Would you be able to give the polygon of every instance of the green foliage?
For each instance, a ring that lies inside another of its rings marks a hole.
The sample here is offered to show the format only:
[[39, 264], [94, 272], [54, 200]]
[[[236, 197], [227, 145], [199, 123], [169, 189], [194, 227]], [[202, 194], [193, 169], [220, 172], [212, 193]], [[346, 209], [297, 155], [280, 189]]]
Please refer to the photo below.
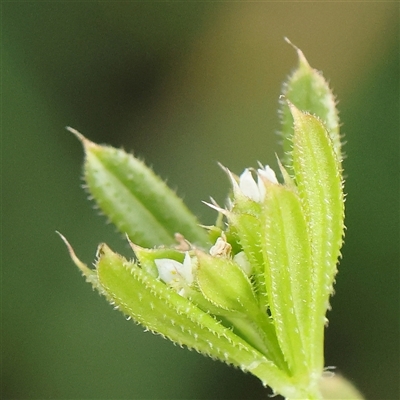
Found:
[[[283, 86], [283, 95], [281, 99], [287, 98], [301, 110], [309, 112], [321, 119], [325, 126], [333, 143], [333, 147], [339, 160], [342, 158], [341, 145], [341, 139], [339, 130], [340, 124], [334, 96], [327, 83], [321, 73], [311, 67], [300, 49], [293, 45], [297, 52], [299, 60], [298, 68], [293, 72]], [[285, 152], [285, 166], [292, 172], [292, 158], [294, 126], [293, 125], [293, 115], [287, 102], [282, 100], [280, 112], [281, 114], [283, 147]], [[286, 39], [290, 45], [290, 40]]]
[[67, 128], [79, 138], [84, 146], [86, 155], [84, 175], [88, 190], [104, 213], [116, 225], [119, 230], [135, 240], [138, 245], [149, 247], [164, 244], [174, 244], [174, 233], [179, 232], [187, 237], [191, 242], [202, 245], [207, 244], [207, 236], [199, 226], [197, 220], [187, 209], [180, 198], [158, 177], [138, 159], [122, 150], [96, 144], [83, 137], [80, 133], [71, 128]]
[[320, 384], [324, 368], [323, 347], [324, 327], [344, 230], [344, 196], [337, 112], [330, 89], [320, 74], [310, 67], [301, 51], [297, 49], [300, 65], [286, 83], [282, 105], [282, 132], [286, 154], [280, 169], [285, 182], [279, 183], [273, 171], [267, 166], [255, 170], [247, 169], [238, 177], [225, 168], [233, 189], [225, 208], [209, 203], [226, 222], [214, 227], [201, 227], [179, 198], [143, 163], [124, 151], [94, 144], [72, 129], [84, 145], [86, 156], [84, 174], [88, 190], [101, 209], [131, 242], [136, 258], [130, 261], [115, 253], [105, 243], [99, 246], [95, 269], [91, 270], [77, 258], [69, 245], [71, 255], [75, 263], [96, 289], [125, 314], [148, 329], [158, 333], [177, 343], [250, 372], [275, 391], [288, 398], [321, 399]]

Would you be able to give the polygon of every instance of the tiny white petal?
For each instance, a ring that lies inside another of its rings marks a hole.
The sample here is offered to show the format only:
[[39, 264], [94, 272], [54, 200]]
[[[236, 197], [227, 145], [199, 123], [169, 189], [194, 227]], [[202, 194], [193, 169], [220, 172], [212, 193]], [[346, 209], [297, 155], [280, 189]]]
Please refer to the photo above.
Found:
[[158, 270], [160, 279], [166, 283], [169, 284], [179, 279], [180, 272], [178, 271], [182, 270], [183, 265], [176, 260], [168, 259], [156, 259], [154, 260]]
[[267, 165], [266, 166], [261, 168], [257, 170], [258, 178], [257, 185], [258, 183], [258, 187], [260, 194], [260, 198], [262, 202], [265, 198], [266, 194], [266, 189], [265, 182], [263, 181], [267, 180], [273, 183], [278, 184], [278, 182], [274, 171]]
[[189, 285], [193, 283], [193, 268], [192, 261], [190, 257], [188, 252], [186, 252], [183, 264], [183, 267], [181, 271], [181, 274], [187, 284], [189, 284]]
[[276, 175], [272, 168], [271, 168], [267, 165], [262, 169], [258, 169], [257, 171], [260, 176], [267, 179], [271, 182], [277, 184], [278, 184], [278, 179], [277, 181]]
[[252, 268], [250, 263], [245, 253], [243, 251], [238, 253], [233, 257], [233, 261], [236, 262], [245, 273], [248, 276], [250, 276], [252, 271]]
[[257, 184], [254, 179], [250, 170], [249, 169], [245, 169], [245, 170], [240, 176], [239, 181], [239, 185], [240, 189], [244, 195], [248, 197], [254, 201], [259, 202], [260, 200], [260, 192]]
[[184, 293], [183, 289], [188, 285], [193, 284], [193, 278], [192, 261], [187, 251], [183, 263], [170, 259], [156, 259], [154, 260], [158, 270], [159, 274], [159, 278], [164, 282], [174, 288], [180, 293]]

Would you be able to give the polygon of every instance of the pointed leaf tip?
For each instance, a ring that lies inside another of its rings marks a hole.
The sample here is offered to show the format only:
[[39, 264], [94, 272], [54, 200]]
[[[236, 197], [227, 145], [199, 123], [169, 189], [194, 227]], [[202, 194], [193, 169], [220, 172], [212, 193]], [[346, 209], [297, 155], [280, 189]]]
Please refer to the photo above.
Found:
[[[335, 151], [340, 161], [342, 159], [341, 150], [341, 141], [339, 129], [339, 121], [335, 98], [327, 82], [320, 72], [310, 66], [302, 51], [294, 45], [288, 39], [284, 39], [297, 51], [299, 62], [298, 66], [288, 78], [283, 87], [284, 100], [288, 100], [300, 110], [316, 116], [323, 122], [333, 142]], [[283, 143], [283, 149], [285, 153], [283, 164], [291, 176], [293, 176], [292, 154], [293, 142], [293, 117], [290, 108], [290, 104], [286, 101], [282, 101], [281, 95], [281, 116]]]
[[98, 145], [88, 139], [82, 134], [77, 130], [69, 126], [66, 126], [65, 129], [75, 135], [82, 144], [86, 150], [89, 146], [95, 147], [98, 146]]
[[297, 53], [299, 60], [299, 67], [303, 67], [307, 68], [312, 69], [303, 53], [301, 49], [294, 44], [286, 37], [285, 36], [285, 41], [295, 49]]
[[94, 274], [94, 272], [84, 263], [77, 257], [75, 252], [70, 244], [66, 238], [60, 232], [56, 231], [56, 232], [60, 237], [63, 241], [67, 247], [70, 256], [75, 265], [77, 266], [86, 277], [88, 277]]
[[199, 225], [197, 218], [190, 212], [179, 197], [166, 185], [164, 181], [141, 161], [125, 151], [108, 146], [95, 144], [87, 139], [73, 128], [67, 128], [84, 144], [85, 154], [84, 175], [88, 190], [102, 211], [117, 227], [123, 233], [127, 233], [134, 242], [142, 246], [149, 247], [163, 245], [170, 245], [175, 243], [174, 235], [177, 231], [186, 237], [189, 241], [203, 246], [207, 245], [207, 234]]
[[298, 122], [308, 114], [307, 112], [303, 112], [298, 109], [290, 100], [286, 99], [285, 99], [290, 111], [291, 115], [292, 115], [294, 124], [298, 123]]
[[69, 126], [67, 126], [64, 128], [73, 134], [82, 142], [86, 139], [79, 131]]

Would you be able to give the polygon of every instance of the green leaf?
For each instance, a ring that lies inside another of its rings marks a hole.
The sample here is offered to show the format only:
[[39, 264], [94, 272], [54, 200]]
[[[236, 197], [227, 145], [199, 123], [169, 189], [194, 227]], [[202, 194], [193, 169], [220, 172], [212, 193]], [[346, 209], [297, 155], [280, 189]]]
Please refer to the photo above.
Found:
[[201, 293], [194, 290], [188, 294], [191, 300], [206, 312], [222, 317], [223, 324], [228, 327], [233, 328], [233, 331], [272, 361], [283, 370], [287, 370], [285, 363], [276, 338], [273, 325], [267, 316], [266, 312], [260, 309], [250, 281], [244, 271], [233, 260], [223, 257], [214, 257], [196, 250], [197, 263], [196, 274], [196, 284]]
[[237, 208], [235, 206], [233, 210], [228, 216], [229, 224], [234, 227], [240, 244], [252, 268], [253, 274], [254, 285], [256, 288], [256, 294], [261, 308], [266, 311], [269, 305], [269, 302], [265, 284], [264, 265], [265, 262], [262, 251], [262, 243], [264, 239], [263, 234], [263, 229], [259, 215], [255, 216], [250, 214], [237, 212]]
[[99, 248], [98, 252], [99, 258], [96, 264], [96, 269], [102, 293], [116, 306], [124, 313], [150, 330], [164, 336], [180, 345], [184, 345], [206, 355], [234, 365], [259, 377], [264, 384], [269, 384], [284, 395], [293, 396], [300, 392], [292, 383], [290, 378], [270, 360], [214, 318], [201, 310], [185, 298], [181, 296], [131, 262], [119, 255], [112, 252], [104, 243]]
[[198, 268], [196, 272], [197, 283], [205, 298], [217, 306], [227, 310], [234, 310], [245, 315], [253, 316], [258, 314], [258, 304], [249, 279], [241, 268], [234, 262], [224, 257], [213, 257], [197, 250], [196, 254], [198, 261]]
[[290, 174], [293, 172], [292, 166], [293, 132], [293, 118], [285, 99], [289, 101], [302, 111], [307, 111], [317, 116], [323, 121], [331, 139], [338, 159], [342, 160], [341, 149], [341, 141], [339, 129], [340, 128], [338, 115], [335, 98], [327, 82], [320, 72], [310, 66], [302, 51], [292, 44], [297, 52], [299, 60], [298, 68], [291, 75], [283, 86], [280, 109], [282, 126], [283, 148], [285, 153], [284, 164]]
[[271, 315], [275, 325], [278, 339], [284, 355], [291, 371], [298, 379], [309, 379], [310, 364], [309, 357], [314, 344], [311, 343], [310, 330], [309, 306], [311, 299], [311, 276], [313, 272], [313, 266], [311, 260], [311, 253], [306, 222], [304, 218], [300, 201], [296, 193], [291, 189], [285, 186], [267, 183], [267, 188], [263, 214], [264, 238], [265, 276], [270, 305]]
[[117, 227], [122, 233], [126, 233], [133, 242], [145, 247], [151, 247], [162, 244], [166, 245], [173, 244], [175, 233], [179, 233], [193, 243], [203, 246], [207, 245], [207, 232], [199, 226], [198, 222], [182, 201], [167, 185], [139, 160], [122, 150], [96, 144], [85, 138], [75, 130], [67, 128], [78, 137], [83, 144], [86, 156], [84, 168], [84, 175], [88, 190], [103, 212]]
[[341, 164], [335, 151], [332, 139], [322, 122], [316, 117], [298, 110], [293, 104], [288, 103], [294, 120], [293, 155], [293, 168], [304, 215], [307, 222], [313, 265], [313, 273], [311, 279], [312, 294], [310, 301], [310, 323], [314, 329], [311, 335], [311, 343], [315, 343], [315, 349], [311, 352], [313, 360], [312, 364], [320, 371], [323, 367], [323, 350], [322, 346], [324, 330], [325, 314], [329, 306], [329, 297], [333, 290], [334, 277], [337, 271], [336, 266], [340, 252], [344, 230], [344, 203], [343, 184]]

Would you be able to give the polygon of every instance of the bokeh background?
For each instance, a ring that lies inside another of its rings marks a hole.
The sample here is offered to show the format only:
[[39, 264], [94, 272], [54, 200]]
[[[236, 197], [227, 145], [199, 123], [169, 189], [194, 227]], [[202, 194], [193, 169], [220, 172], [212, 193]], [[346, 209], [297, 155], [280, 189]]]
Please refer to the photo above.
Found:
[[63, 128], [69, 124], [93, 140], [123, 147], [141, 157], [175, 188], [203, 223], [213, 223], [215, 214], [200, 202], [211, 196], [223, 203], [229, 186], [217, 160], [237, 173], [259, 161], [276, 166], [278, 120], [277, 105], [282, 82], [297, 63], [295, 51], [282, 40], [286, 36], [303, 50], [311, 65], [323, 71], [337, 93], [346, 141], [347, 234], [326, 335], [326, 362], [353, 381], [368, 399], [399, 399], [399, 2], [55, 2], [2, 2], [2, 310], [2, 399], [266, 399], [268, 393], [256, 379], [235, 369], [180, 348], [126, 320], [93, 291], [82, 279], [55, 230], [63, 232], [84, 261], [91, 263], [98, 243], [103, 241], [124, 254], [130, 254], [123, 237], [92, 209], [80, 181], [83, 152], [79, 142]]

